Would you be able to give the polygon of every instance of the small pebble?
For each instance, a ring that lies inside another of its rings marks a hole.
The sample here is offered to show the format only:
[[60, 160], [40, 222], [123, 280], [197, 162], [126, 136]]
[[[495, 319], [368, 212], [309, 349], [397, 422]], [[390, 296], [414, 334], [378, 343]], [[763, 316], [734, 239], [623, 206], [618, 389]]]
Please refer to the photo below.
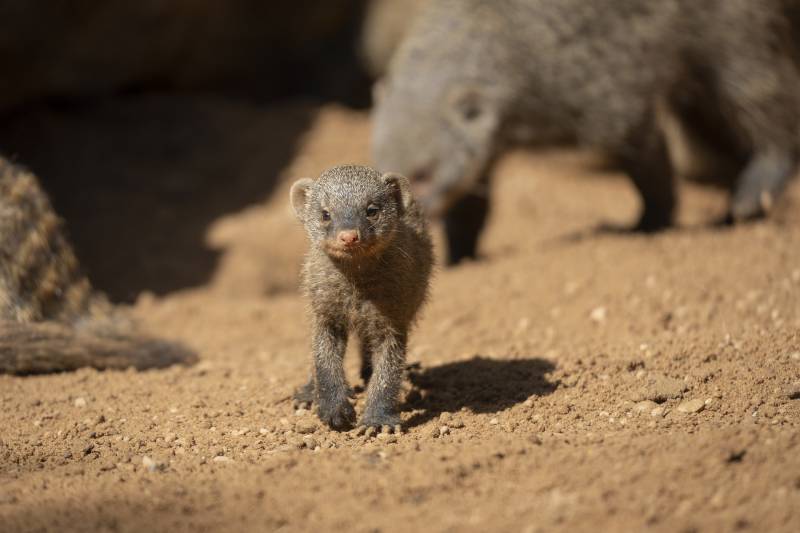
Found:
[[661, 417], [665, 416], [666, 412], [665, 408], [661, 406], [656, 406], [658, 407], [654, 407], [650, 412], [651, 417]]
[[653, 413], [651, 412], [659, 406], [653, 401], [649, 400], [645, 400], [639, 402], [634, 405], [634, 411], [638, 413], [648, 412]]
[[449, 425], [452, 429], [453, 428], [459, 429], [464, 427], [464, 422], [459, 418], [454, 418], [450, 421]]
[[495, 425], [499, 424], [499, 420], [496, 418], [492, 418], [489, 422], [490, 425]]
[[450, 433], [450, 429], [448, 426], [444, 425], [439, 428], [439, 432], [440, 436], [446, 435]]
[[84, 397], [80, 397], [75, 399], [73, 403], [75, 407], [79, 407], [81, 408], [87, 406], [87, 402]]
[[601, 306], [596, 308], [591, 311], [590, 316], [591, 320], [597, 323], [601, 323], [605, 321], [607, 317], [607, 312], [606, 308]]
[[149, 472], [153, 472], [160, 471], [164, 470], [166, 466], [163, 462], [157, 461], [148, 456], [144, 456], [142, 459], [142, 464], [145, 469]]
[[693, 399], [681, 403], [677, 408], [678, 411], [684, 413], [688, 414], [693, 413], [697, 413], [701, 411], [705, 408], [705, 402], [700, 399]]
[[303, 437], [303, 442], [306, 448], [313, 450], [318, 447], [318, 443], [314, 437], [310, 435], [307, 435]]
[[791, 385], [786, 388], [785, 395], [788, 399], [793, 400], [800, 400], [800, 381]]
[[223, 463], [232, 462], [234, 461], [228, 457], [221, 455], [220, 455], [213, 458], [213, 462], [219, 463]]
[[682, 380], [677, 379], [664, 376], [653, 376], [648, 381], [638, 392], [634, 394], [632, 399], [637, 402], [647, 400], [657, 402], [663, 402], [670, 399], [681, 397], [687, 389], [686, 383]]

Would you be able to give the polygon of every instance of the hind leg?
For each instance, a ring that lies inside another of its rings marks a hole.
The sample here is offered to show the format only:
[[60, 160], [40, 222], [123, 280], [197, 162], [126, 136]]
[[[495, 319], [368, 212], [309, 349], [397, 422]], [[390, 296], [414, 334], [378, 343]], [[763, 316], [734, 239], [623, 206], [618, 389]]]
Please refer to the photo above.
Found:
[[367, 386], [373, 373], [373, 351], [368, 339], [364, 335], [360, 335], [360, 347], [361, 359], [360, 376], [362, 379], [365, 386]]
[[621, 159], [623, 167], [627, 172], [638, 192], [642, 202], [642, 212], [634, 230], [644, 232], [654, 232], [671, 226], [676, 205], [676, 195], [672, 169], [664, 136], [655, 125], [654, 117], [650, 117], [646, 125], [639, 129]]
[[747, 220], [765, 215], [780, 195], [789, 180], [797, 170], [800, 138], [800, 98], [797, 93], [800, 77], [796, 64], [782, 55], [780, 50], [764, 46], [756, 48], [757, 42], [748, 44], [753, 50], [749, 56], [744, 54], [734, 55], [730, 64], [724, 65], [720, 73], [722, 95], [732, 121], [744, 134], [751, 149], [751, 155], [732, 188], [730, 212], [732, 220]]
[[306, 408], [310, 407], [314, 400], [315, 390], [315, 384], [313, 375], [313, 371], [308, 380], [304, 385], [297, 389], [293, 396], [294, 406], [298, 408], [302, 407]]
[[733, 221], [742, 221], [762, 217], [767, 213], [778, 198], [789, 180], [797, 170], [798, 162], [797, 153], [790, 149], [774, 147], [757, 150], [739, 178], [733, 189], [730, 210], [730, 214]]
[[659, 122], [666, 141], [674, 174], [693, 181], [717, 184], [730, 188], [747, 162], [749, 155], [735, 137], [729, 123], [716, 104], [716, 98], [703, 93], [691, 93], [687, 95], [678, 95], [667, 105], [660, 109]]

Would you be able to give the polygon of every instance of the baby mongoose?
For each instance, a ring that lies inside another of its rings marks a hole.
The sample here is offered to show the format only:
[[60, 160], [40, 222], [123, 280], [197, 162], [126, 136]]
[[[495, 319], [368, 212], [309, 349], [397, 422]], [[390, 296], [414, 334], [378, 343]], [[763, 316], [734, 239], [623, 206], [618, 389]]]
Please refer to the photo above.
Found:
[[640, 194], [643, 208], [635, 229], [650, 232], [670, 226], [677, 202], [668, 147], [659, 117], [669, 113], [680, 118], [688, 104], [698, 132], [723, 136], [730, 161], [719, 180], [731, 183], [730, 221], [760, 217], [776, 201], [788, 179], [797, 171], [800, 154], [800, 76], [797, 48], [797, 0], [430, 0], [418, 15], [394, 56], [374, 110], [373, 153], [378, 168], [391, 168], [414, 179], [428, 177], [431, 193], [419, 199], [430, 212], [443, 214], [451, 262], [475, 255], [477, 238], [489, 209], [487, 178], [498, 155], [509, 145], [571, 143], [602, 150], [618, 162]]
[[323, 172], [317, 180], [306, 178], [298, 180], [291, 188], [291, 203], [298, 218], [304, 224], [310, 243], [302, 271], [302, 286], [311, 306], [313, 366], [310, 381], [296, 393], [295, 399], [302, 402], [316, 402], [320, 419], [332, 428], [345, 430], [355, 422], [355, 411], [348, 399], [349, 391], [344, 372], [343, 361], [349, 332], [353, 331], [360, 340], [362, 361], [361, 375], [367, 385], [365, 410], [358, 425], [368, 427], [388, 427], [392, 430], [399, 428], [398, 396], [402, 380], [409, 329], [426, 297], [433, 263], [432, 245], [425, 220], [414, 201], [407, 179], [397, 174], [384, 174], [364, 166], [338, 166]]
[[191, 354], [178, 345], [137, 335], [133, 322], [92, 288], [64, 234], [61, 222], [34, 175], [0, 157], [0, 373], [30, 374], [71, 370], [84, 366], [99, 368], [155, 367], [189, 361]]

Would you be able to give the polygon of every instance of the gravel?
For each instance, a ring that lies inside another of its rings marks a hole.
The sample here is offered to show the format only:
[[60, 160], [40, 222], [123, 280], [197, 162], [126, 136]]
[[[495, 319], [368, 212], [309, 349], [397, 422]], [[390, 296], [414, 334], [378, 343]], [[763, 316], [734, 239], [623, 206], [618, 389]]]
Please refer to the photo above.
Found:
[[678, 411], [686, 414], [697, 413], [703, 410], [706, 405], [703, 399], [693, 399], [681, 403], [677, 408]]
[[680, 398], [688, 388], [686, 383], [682, 380], [677, 379], [664, 376], [652, 376], [642, 388], [633, 395], [632, 400], [638, 402], [647, 401], [647, 400], [659, 403], [672, 399]]
[[142, 459], [142, 466], [149, 472], [155, 472], [164, 471], [166, 468], [166, 463], [155, 459], [145, 455]]
[[304, 419], [297, 422], [295, 426], [295, 431], [300, 434], [310, 434], [315, 432], [318, 426], [316, 422], [311, 419]]

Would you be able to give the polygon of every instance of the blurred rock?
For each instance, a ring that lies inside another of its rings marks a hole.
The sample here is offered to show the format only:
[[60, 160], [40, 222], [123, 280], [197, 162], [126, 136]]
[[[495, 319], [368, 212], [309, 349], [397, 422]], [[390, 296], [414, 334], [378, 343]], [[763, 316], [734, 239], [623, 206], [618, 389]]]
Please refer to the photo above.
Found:
[[0, 111], [24, 103], [45, 98], [79, 98], [145, 88], [165, 89], [226, 88], [251, 92], [256, 95], [278, 95], [303, 88], [314, 89], [324, 79], [342, 85], [349, 52], [353, 66], [357, 63], [353, 44], [365, 0], [300, 0], [288, 3], [251, 0], [231, 0], [224, 2], [208, 0], [145, 0], [134, 2], [119, 0], [82, 0], [71, 2], [46, 0], [39, 2], [3, 2], [0, 6], [0, 68], [4, 74], [0, 83]]
[[390, 61], [394, 53], [417, 14], [428, 0], [371, 0], [367, 7], [359, 41], [359, 53], [368, 73], [375, 79], [382, 77], [386, 72]]

